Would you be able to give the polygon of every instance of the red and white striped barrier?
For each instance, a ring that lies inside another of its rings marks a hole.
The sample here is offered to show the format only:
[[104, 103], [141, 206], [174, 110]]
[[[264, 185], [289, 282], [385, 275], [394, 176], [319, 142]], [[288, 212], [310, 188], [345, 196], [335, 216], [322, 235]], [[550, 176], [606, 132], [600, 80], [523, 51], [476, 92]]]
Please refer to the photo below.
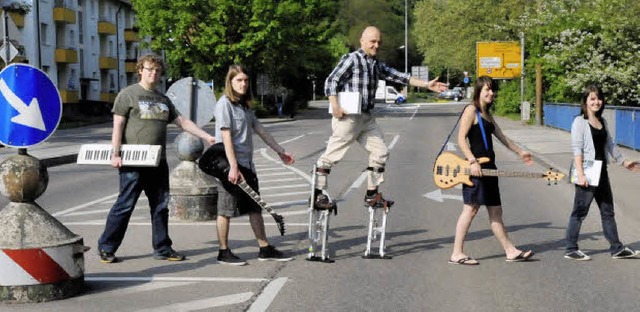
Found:
[[20, 286], [44, 284], [51, 284], [84, 276], [84, 268], [83, 245], [80, 239], [80, 244], [65, 245], [54, 247], [26, 249], [0, 249], [0, 286]]

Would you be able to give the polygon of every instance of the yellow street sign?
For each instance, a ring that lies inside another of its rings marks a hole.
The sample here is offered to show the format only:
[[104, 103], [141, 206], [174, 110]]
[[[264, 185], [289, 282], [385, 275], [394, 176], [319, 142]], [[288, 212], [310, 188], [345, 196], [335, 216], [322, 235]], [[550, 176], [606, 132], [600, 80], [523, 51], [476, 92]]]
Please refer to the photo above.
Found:
[[508, 79], [520, 77], [522, 72], [522, 52], [520, 43], [516, 41], [511, 42], [477, 42], [477, 73], [478, 77], [483, 76], [489, 76], [496, 79]]

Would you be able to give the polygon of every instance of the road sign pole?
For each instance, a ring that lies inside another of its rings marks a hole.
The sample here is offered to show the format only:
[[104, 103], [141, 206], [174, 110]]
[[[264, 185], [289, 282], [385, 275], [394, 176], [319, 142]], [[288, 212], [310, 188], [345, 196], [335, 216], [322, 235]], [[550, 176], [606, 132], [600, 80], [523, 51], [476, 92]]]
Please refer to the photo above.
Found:
[[5, 63], [5, 67], [9, 64], [10, 60], [10, 48], [9, 44], [8, 27], [8, 19], [9, 17], [6, 11], [7, 10], [3, 10], [3, 14], [2, 12], [4, 27], [3, 34], [4, 42], [3, 46], [4, 46], [5, 55], [3, 56]]

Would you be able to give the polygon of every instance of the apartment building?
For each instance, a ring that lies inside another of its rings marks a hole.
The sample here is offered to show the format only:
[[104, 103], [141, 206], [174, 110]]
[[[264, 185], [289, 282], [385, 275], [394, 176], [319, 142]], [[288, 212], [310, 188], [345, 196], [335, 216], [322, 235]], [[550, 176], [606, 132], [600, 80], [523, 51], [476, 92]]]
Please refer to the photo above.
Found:
[[105, 107], [105, 103], [113, 103], [116, 95], [121, 89], [138, 81], [135, 72], [137, 58], [140, 54], [140, 40], [135, 26], [136, 18], [130, 1], [124, 0], [33, 0], [31, 11], [24, 15], [11, 13], [7, 29], [10, 42], [17, 44], [20, 55], [12, 62], [24, 62], [39, 68], [48, 75], [58, 88], [62, 99], [65, 115], [81, 112], [91, 112], [94, 107]]

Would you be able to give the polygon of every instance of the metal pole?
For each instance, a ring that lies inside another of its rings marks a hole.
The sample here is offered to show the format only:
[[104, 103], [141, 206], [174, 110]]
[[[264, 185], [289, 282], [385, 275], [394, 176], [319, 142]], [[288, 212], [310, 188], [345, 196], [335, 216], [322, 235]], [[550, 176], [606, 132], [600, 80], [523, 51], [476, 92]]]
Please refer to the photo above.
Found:
[[542, 74], [542, 68], [541, 64], [536, 64], [536, 103], [535, 120], [537, 125], [542, 125], [543, 100], [543, 96], [542, 91], [543, 93], [542, 82], [543, 77]]
[[405, 56], [405, 68], [404, 72], [408, 74], [408, 4], [407, 6], [408, 0], [405, 0], [405, 33], [404, 40], [405, 50], [404, 48]]
[[524, 53], [525, 49], [524, 32], [522, 32], [521, 35], [521, 77], [520, 81], [521, 95], [521, 111], [523, 110], [524, 96], [524, 78], [525, 74], [524, 67]]
[[9, 44], [8, 27], [8, 19], [9, 17], [5, 9], [3, 9], [3, 16], [4, 24], [3, 35], [4, 39], [5, 57], [4, 56], [5, 63], [5, 67], [9, 65], [10, 61], [10, 48]]

